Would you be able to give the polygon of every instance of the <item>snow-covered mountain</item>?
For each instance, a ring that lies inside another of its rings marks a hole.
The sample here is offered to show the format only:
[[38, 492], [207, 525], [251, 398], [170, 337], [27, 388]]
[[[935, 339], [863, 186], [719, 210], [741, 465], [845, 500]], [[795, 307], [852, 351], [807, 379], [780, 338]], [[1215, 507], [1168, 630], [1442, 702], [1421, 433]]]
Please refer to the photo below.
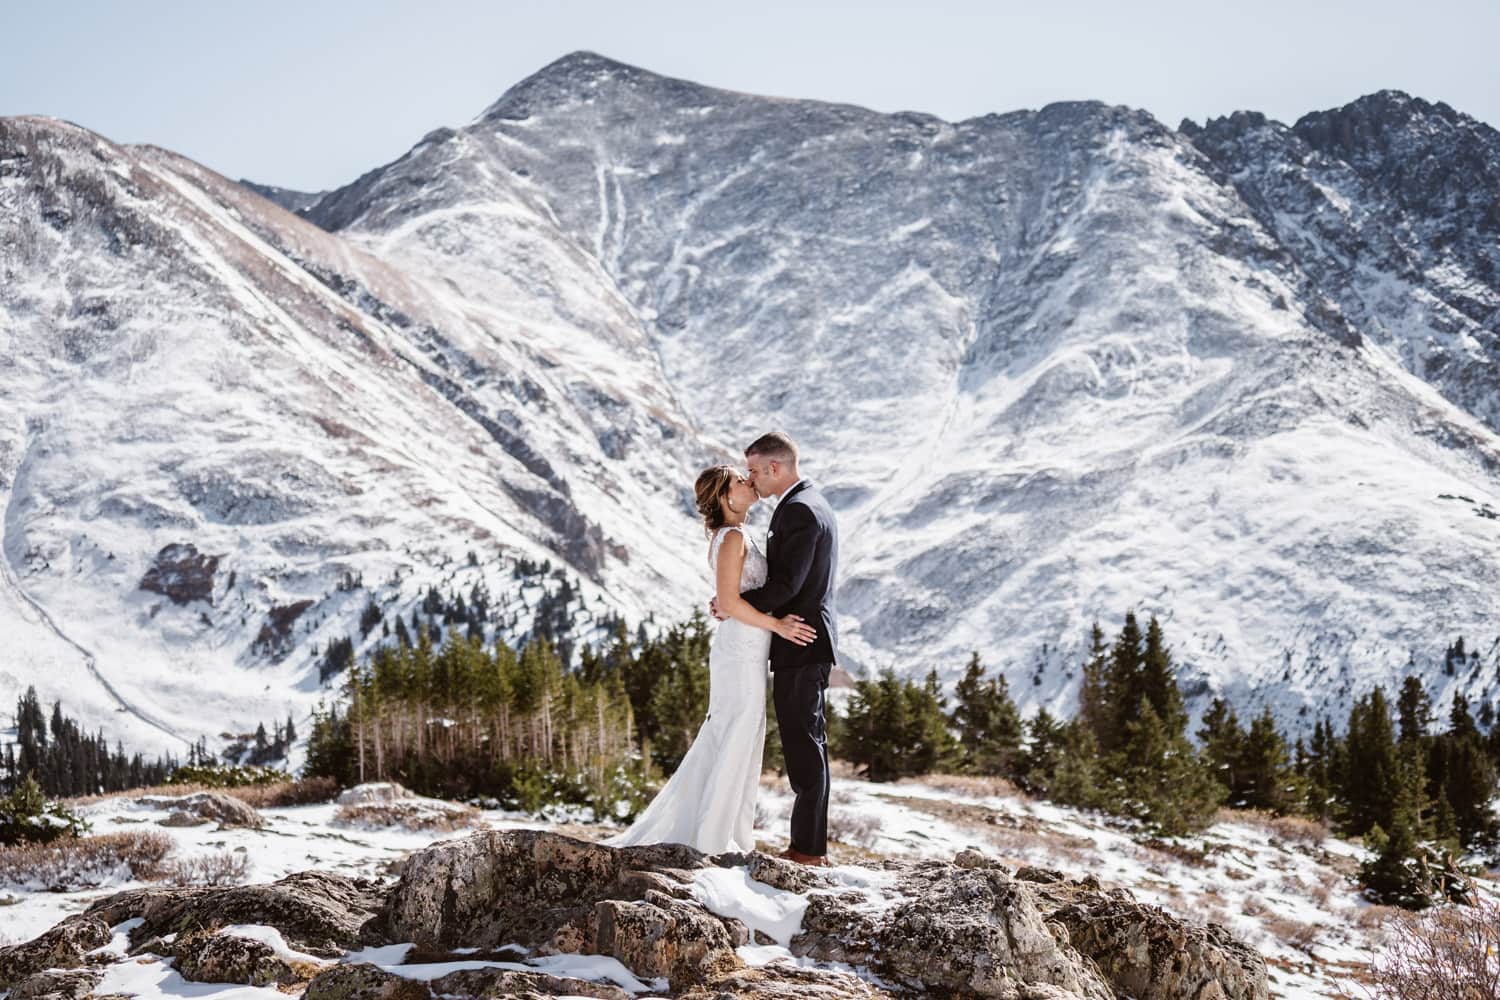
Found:
[[518, 561], [554, 561], [581, 587], [587, 621], [617, 610], [636, 620], [658, 608], [681, 609], [700, 591], [697, 545], [684, 525], [682, 482], [705, 456], [648, 354], [622, 349], [608, 368], [569, 353], [565, 337], [539, 331], [622, 326], [629, 313], [579, 258], [559, 254], [558, 295], [519, 295], [509, 313], [456, 295], [443, 282], [405, 273], [199, 166], [159, 148], [118, 146], [80, 128], [50, 119], [0, 120], [0, 334], [0, 464], [4, 525], [0, 690], [7, 699], [33, 682], [45, 699], [61, 697], [83, 720], [159, 748], [163, 731], [189, 740], [305, 711], [320, 694], [316, 650], [351, 633], [368, 600], [407, 614], [432, 584], [467, 595], [483, 580], [511, 632], [523, 631], [550, 578], [518, 580]]
[[[1069, 710], [1089, 623], [1116, 629], [1126, 608], [1162, 615], [1187, 690], [1272, 703], [1292, 728], [1306, 709], [1339, 713], [1370, 684], [1419, 670], [1437, 691], [1496, 700], [1500, 463], [1500, 135], [1451, 109], [1386, 91], [1286, 127], [1248, 113], [1172, 130], [1142, 111], [1078, 102], [960, 122], [713, 89], [577, 52], [516, 85], [466, 127], [434, 130], [403, 157], [291, 214], [190, 162], [152, 147], [120, 147], [55, 120], [7, 119], [0, 128], [4, 461], [9, 599], [51, 621], [22, 627], [17, 681], [78, 658], [77, 641], [144, 714], [194, 704], [194, 691], [268, 704], [311, 689], [306, 644], [349, 632], [363, 602], [333, 586], [351, 568], [372, 584], [404, 565], [399, 601], [410, 603], [469, 549], [565, 562], [600, 610], [685, 615], [707, 586], [686, 495], [695, 468], [774, 425], [792, 431], [840, 512], [844, 556], [841, 607], [851, 667], [957, 675], [970, 648], [1005, 670], [1023, 703]], [[178, 605], [138, 585], [172, 543], [215, 557], [213, 599]], [[274, 610], [303, 600], [318, 631], [290, 633], [280, 666], [253, 645]], [[1449, 676], [1443, 648], [1461, 634], [1479, 655]]]

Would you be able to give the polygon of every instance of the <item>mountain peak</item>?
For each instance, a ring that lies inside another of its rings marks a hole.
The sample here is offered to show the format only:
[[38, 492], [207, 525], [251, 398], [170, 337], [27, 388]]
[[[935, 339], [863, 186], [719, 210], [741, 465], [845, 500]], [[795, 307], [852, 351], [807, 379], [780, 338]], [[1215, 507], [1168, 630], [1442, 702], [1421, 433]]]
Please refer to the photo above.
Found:
[[634, 87], [649, 81], [664, 81], [668, 79], [643, 68], [618, 61], [589, 50], [576, 50], [554, 60], [510, 88], [475, 120], [529, 118], [535, 108], [572, 103], [589, 98], [604, 85], [615, 81]]

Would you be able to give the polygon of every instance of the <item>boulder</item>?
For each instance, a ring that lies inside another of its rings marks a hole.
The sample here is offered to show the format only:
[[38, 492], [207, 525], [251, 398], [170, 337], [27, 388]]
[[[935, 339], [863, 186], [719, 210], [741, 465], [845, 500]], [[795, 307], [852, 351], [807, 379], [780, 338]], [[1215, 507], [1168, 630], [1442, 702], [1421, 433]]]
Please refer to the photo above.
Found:
[[1030, 887], [997, 868], [922, 863], [905, 872], [892, 893], [896, 901], [886, 910], [872, 910], [861, 893], [812, 893], [799, 933], [790, 944], [794, 954], [873, 967], [883, 976], [918, 991], [940, 991], [980, 997], [1015, 997], [1031, 987], [1051, 987], [1061, 994], [1092, 1000], [1114, 1000], [1114, 993], [1091, 963], [1071, 948], [1063, 934], [1049, 926]]
[[337, 957], [361, 943], [380, 943], [364, 933], [365, 926], [380, 909], [385, 889], [376, 881], [313, 871], [293, 874], [272, 884], [225, 887], [143, 888], [117, 893], [95, 903], [86, 913], [110, 926], [139, 916], [144, 922], [131, 932], [132, 945], [152, 937], [241, 923], [268, 925], [279, 930], [292, 948], [322, 957]]
[[487, 968], [454, 972], [432, 981], [431, 989], [439, 997], [471, 997], [490, 1000], [520, 996], [560, 996], [597, 998], [601, 1000], [632, 1000], [633, 994], [617, 986], [539, 972]]
[[388, 803], [414, 797], [412, 792], [396, 782], [367, 782], [348, 788], [339, 794], [335, 802], [340, 805], [364, 805], [374, 803]]
[[1143, 1000], [1174, 1000], [1185, 997], [1231, 1000], [1264, 1000], [1269, 994], [1264, 958], [1237, 940], [1221, 925], [1193, 926], [1182, 923], [1158, 907], [1139, 903], [1122, 890], [1115, 893], [1091, 895], [1054, 910], [1049, 917], [1066, 928], [1072, 948], [1093, 960], [1117, 992]]
[[100, 968], [73, 968], [69, 969], [52, 969], [36, 973], [21, 981], [11, 988], [9, 995], [10, 1000], [83, 1000], [91, 995], [104, 974]]
[[368, 963], [349, 963], [335, 965], [318, 974], [307, 984], [302, 1000], [432, 1000], [432, 993], [426, 983], [401, 977]]
[[148, 796], [137, 799], [138, 804], [160, 809], [169, 809], [173, 812], [162, 824], [169, 826], [195, 825], [193, 816], [202, 821], [217, 821], [221, 828], [239, 827], [257, 829], [265, 827], [265, 821], [258, 811], [245, 802], [223, 793], [204, 791], [176, 797]]
[[493, 947], [512, 942], [547, 953], [611, 954], [642, 978], [666, 977], [677, 990], [718, 970], [738, 966], [731, 932], [724, 922], [689, 900], [688, 871], [708, 864], [704, 854], [682, 844], [613, 848], [543, 831], [488, 831], [433, 846], [410, 857], [386, 909], [383, 933], [391, 941], [412, 941], [422, 948]]
[[231, 983], [257, 986], [272, 985], [290, 985], [304, 979], [266, 943], [233, 935], [201, 930], [180, 936], [171, 947], [176, 969], [187, 981], [207, 983]]
[[6, 989], [45, 970], [77, 968], [86, 964], [86, 953], [107, 944], [111, 937], [109, 928], [115, 922], [107, 922], [89, 914], [70, 916], [30, 942], [0, 948], [0, 990]]

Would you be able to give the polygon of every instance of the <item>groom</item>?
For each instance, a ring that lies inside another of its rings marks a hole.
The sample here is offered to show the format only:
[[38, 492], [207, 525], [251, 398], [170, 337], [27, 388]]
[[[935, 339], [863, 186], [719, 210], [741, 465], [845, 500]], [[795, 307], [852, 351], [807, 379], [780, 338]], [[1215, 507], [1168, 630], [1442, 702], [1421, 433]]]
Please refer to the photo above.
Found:
[[825, 866], [830, 777], [826, 742], [825, 693], [837, 655], [837, 631], [835, 621], [835, 583], [838, 553], [838, 533], [833, 511], [819, 489], [799, 475], [797, 447], [787, 435], [774, 431], [757, 439], [745, 449], [750, 483], [761, 498], [780, 497], [767, 534], [768, 579], [764, 585], [740, 595], [756, 609], [779, 617], [794, 612], [818, 632], [814, 642], [801, 647], [774, 635], [770, 648], [774, 703], [788, 778], [795, 796], [791, 817], [790, 846], [781, 856], [804, 864]]

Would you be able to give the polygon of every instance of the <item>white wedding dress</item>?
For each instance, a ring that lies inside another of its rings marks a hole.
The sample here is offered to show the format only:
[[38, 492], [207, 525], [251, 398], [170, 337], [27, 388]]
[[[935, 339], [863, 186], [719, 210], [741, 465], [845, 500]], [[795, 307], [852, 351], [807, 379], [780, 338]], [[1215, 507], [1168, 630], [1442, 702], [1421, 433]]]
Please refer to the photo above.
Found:
[[[731, 619], [719, 622], [711, 642], [709, 658], [710, 684], [708, 714], [676, 771], [630, 828], [601, 842], [612, 847], [651, 843], [683, 843], [709, 854], [754, 850], [753, 826], [766, 727], [765, 705], [771, 632]], [[716, 576], [719, 549], [729, 531], [740, 531], [745, 538], [746, 556], [740, 579], [740, 592], [764, 585], [767, 575], [766, 558], [739, 527], [726, 526], [717, 531], [710, 545], [709, 563]]]

